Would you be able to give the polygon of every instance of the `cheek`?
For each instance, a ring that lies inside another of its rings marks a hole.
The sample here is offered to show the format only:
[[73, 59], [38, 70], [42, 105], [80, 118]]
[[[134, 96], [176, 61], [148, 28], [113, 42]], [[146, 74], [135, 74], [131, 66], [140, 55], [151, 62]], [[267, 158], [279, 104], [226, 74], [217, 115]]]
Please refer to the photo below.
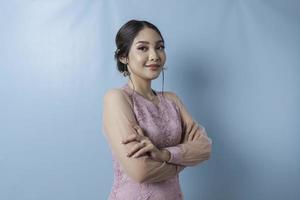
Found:
[[139, 52], [133, 51], [131, 55], [129, 55], [129, 59], [134, 62], [143, 62], [145, 59], [145, 55]]
[[160, 57], [163, 63], [164, 62], [166, 61], [166, 54], [165, 53], [161, 53]]

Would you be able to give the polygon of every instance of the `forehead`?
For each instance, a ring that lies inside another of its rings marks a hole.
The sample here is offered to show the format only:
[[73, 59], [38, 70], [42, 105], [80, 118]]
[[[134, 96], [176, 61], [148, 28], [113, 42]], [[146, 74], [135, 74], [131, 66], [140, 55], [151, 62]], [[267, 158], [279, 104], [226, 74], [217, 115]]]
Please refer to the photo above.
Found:
[[158, 33], [154, 30], [150, 28], [145, 28], [143, 29], [138, 33], [133, 42], [135, 43], [139, 41], [146, 41], [152, 43], [154, 43], [158, 41], [162, 40], [162, 39]]

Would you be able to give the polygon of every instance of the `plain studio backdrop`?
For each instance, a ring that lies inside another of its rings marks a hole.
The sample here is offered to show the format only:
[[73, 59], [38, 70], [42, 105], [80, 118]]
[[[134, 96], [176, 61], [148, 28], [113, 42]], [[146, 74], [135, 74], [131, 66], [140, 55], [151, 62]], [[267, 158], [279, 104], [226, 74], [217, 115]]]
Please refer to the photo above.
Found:
[[[148, 20], [158, 26], [166, 40], [166, 49], [167, 57], [164, 90], [175, 91], [182, 100], [195, 120], [204, 125], [213, 142], [213, 151], [211, 159], [203, 164], [187, 168], [180, 174], [182, 189], [186, 200], [300, 200], [300, 108], [300, 54], [300, 0], [189, 0], [185, 1], [99, 0], [13, 0], [9, 1], [1, 0], [0, 7], [0, 200], [103, 200], [107, 198], [112, 185], [113, 177], [111, 154], [102, 131], [102, 97], [108, 89], [122, 86], [127, 80], [117, 70], [113, 57], [115, 49], [114, 38], [119, 27], [130, 19], [139, 19]], [[153, 89], [161, 90], [162, 76], [153, 82]]]

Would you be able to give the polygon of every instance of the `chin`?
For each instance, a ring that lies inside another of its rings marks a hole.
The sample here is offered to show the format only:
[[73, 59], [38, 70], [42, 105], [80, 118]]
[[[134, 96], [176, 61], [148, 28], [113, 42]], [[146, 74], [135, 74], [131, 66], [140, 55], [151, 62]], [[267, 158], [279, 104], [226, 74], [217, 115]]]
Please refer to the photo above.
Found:
[[150, 79], [152, 80], [157, 79], [159, 77], [160, 73], [159, 73], [155, 75], [153, 75]]
[[147, 72], [142, 75], [142, 73], [140, 77], [143, 77], [141, 78], [148, 80], [153, 80], [157, 79], [160, 75], [161, 71], [156, 71], [158, 72], [149, 72], [151, 73]]
[[160, 76], [158, 75], [156, 76], [150, 76], [144, 77], [144, 79], [149, 80], [154, 80], [158, 78]]

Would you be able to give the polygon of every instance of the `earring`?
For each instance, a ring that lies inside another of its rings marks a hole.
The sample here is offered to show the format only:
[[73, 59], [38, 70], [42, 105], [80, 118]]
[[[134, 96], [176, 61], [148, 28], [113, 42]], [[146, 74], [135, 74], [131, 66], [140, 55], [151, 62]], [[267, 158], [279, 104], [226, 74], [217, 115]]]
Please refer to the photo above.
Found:
[[162, 70], [167, 70], [167, 67], [163, 67]]
[[123, 74], [124, 77], [129, 76], [130, 76], [130, 72], [128, 71], [124, 71]]
[[124, 77], [129, 76], [130, 76], [130, 72], [128, 71], [128, 67], [126, 63], [126, 68], [123, 73], [123, 75]]

